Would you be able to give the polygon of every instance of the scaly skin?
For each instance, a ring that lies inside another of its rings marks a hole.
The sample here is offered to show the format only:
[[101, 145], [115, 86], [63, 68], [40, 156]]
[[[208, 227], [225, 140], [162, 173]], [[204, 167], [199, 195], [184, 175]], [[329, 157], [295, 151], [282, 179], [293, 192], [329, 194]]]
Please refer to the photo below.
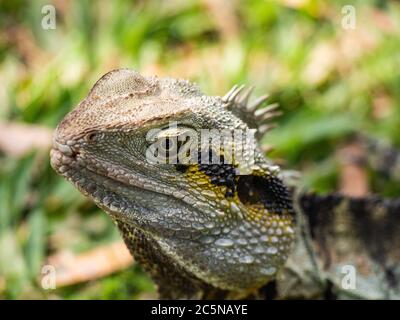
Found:
[[[254, 128], [257, 122], [264, 122], [257, 132], [258, 137], [271, 127], [267, 121], [276, 114], [274, 105], [257, 111], [264, 97], [250, 105], [247, 99], [250, 91], [244, 92], [242, 88], [235, 88], [223, 98], [204, 96], [195, 85], [186, 81], [167, 78], [146, 77], [127, 69], [111, 71], [98, 81], [85, 99], [60, 123], [55, 132], [51, 157], [51, 166], [111, 216], [120, 230], [133, 255], [151, 275], [158, 285], [161, 298], [242, 298], [254, 295], [257, 290], [276, 278], [289, 256], [295, 236], [295, 215], [291, 193], [283, 181], [279, 168], [264, 157], [258, 146], [244, 144], [244, 159], [235, 159], [230, 165], [178, 164], [157, 164], [149, 162], [145, 156], [150, 143], [146, 137], [152, 129], [161, 129], [157, 135], [170, 138], [177, 136], [189, 128], [200, 134], [201, 129], [233, 130]], [[319, 203], [316, 197], [302, 196], [299, 208], [309, 208], [311, 215], [304, 215], [306, 220], [319, 210], [312, 204]], [[171, 121], [178, 123], [176, 130], [165, 129]], [[210, 148], [209, 153], [222, 155], [221, 151]], [[254, 162], [250, 161], [249, 155], [254, 150]], [[281, 290], [280, 297], [290, 296]], [[333, 211], [333, 206], [326, 211]]]
[[[60, 123], [55, 133], [51, 161], [53, 168], [74, 184], [84, 194], [90, 197], [115, 220], [133, 254], [163, 287], [169, 272], [175, 270], [194, 285], [187, 297], [203, 296], [202, 287], [216, 288], [239, 296], [258, 288], [273, 279], [286, 260], [294, 237], [292, 205], [288, 190], [277, 176], [277, 167], [271, 165], [257, 148], [254, 163], [249, 166], [250, 175], [232, 177], [236, 189], [231, 196], [227, 196], [228, 186], [212, 182], [213, 174], [197, 164], [179, 165], [149, 163], [144, 156], [149, 143], [145, 138], [150, 129], [166, 127], [170, 121], [177, 121], [179, 128], [208, 129], [248, 129], [247, 125], [232, 113], [227, 112], [221, 97], [206, 97], [193, 85], [187, 82], [170, 79], [146, 78], [130, 70], [118, 70], [107, 74], [98, 81], [85, 100]], [[250, 189], [254, 195], [252, 200], [249, 195]], [[217, 169], [225, 169], [220, 164]], [[163, 275], [162, 269], [168, 269]]]

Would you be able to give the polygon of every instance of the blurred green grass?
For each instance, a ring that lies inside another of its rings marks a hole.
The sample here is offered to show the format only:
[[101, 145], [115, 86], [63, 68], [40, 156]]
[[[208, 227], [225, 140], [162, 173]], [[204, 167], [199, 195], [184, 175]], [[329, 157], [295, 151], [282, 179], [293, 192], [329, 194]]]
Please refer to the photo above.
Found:
[[[146, 74], [166, 75], [194, 80], [207, 94], [222, 95], [235, 83], [255, 84], [258, 95], [270, 91], [272, 102], [279, 102], [285, 114], [279, 121], [280, 127], [264, 137], [263, 142], [273, 144], [276, 148], [271, 157], [284, 160], [285, 166], [304, 171], [304, 185], [319, 192], [335, 190], [338, 185], [338, 163], [333, 153], [357, 131], [400, 145], [400, 111], [398, 106], [400, 99], [400, 3], [393, 1], [266, 1], [144, 1], [53, 1], [57, 11], [57, 29], [44, 31], [41, 26], [41, 8], [47, 1], [18, 1], [0, 2], [0, 106], [0, 122], [17, 122], [54, 128], [66, 113], [83, 98], [97, 79], [111, 69], [122, 67], [134, 68]], [[56, 298], [100, 299], [141, 298], [154, 291], [151, 281], [138, 267], [117, 273], [96, 281], [53, 290], [43, 290], [38, 280], [45, 258], [52, 253], [68, 250], [78, 253], [118, 239], [119, 235], [106, 215], [85, 199], [68, 183], [54, 174], [50, 167], [47, 154], [37, 151], [18, 158], [4, 152], [0, 154], [0, 298]], [[389, 196], [399, 194], [399, 187], [392, 183], [383, 183], [380, 178], [370, 175], [371, 190]], [[341, 28], [342, 6], [351, 4], [355, 6], [357, 21], [355, 31]]]

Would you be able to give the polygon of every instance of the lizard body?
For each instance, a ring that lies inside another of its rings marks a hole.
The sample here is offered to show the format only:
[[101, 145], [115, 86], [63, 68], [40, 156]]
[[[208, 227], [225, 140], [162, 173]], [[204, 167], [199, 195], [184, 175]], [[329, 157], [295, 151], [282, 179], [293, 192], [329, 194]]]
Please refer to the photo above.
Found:
[[[323, 252], [316, 258], [310, 253], [310, 264], [320, 270], [318, 259], [329, 265], [332, 254], [337, 254], [335, 232], [331, 232], [332, 239], [325, 237], [312, 222], [319, 221], [322, 207], [326, 216], [334, 217], [337, 207], [347, 201], [347, 211], [358, 213], [363, 211], [362, 204], [354, 205], [356, 200], [337, 197], [328, 200], [318, 196], [293, 194], [279, 168], [267, 159], [256, 144], [248, 143], [241, 144], [242, 158], [233, 157], [226, 165], [226, 151], [209, 144], [205, 150], [201, 144], [197, 155], [215, 156], [223, 162], [212, 164], [199, 162], [177, 163], [150, 163], [146, 157], [149, 146], [149, 135], [164, 142], [164, 148], [168, 149], [174, 138], [181, 137], [189, 130], [199, 135], [202, 129], [224, 131], [240, 130], [245, 132], [262, 122], [255, 135], [260, 138], [271, 126], [268, 121], [277, 114], [275, 105], [259, 110], [265, 96], [249, 104], [250, 91], [236, 86], [223, 98], [206, 96], [194, 85], [186, 81], [169, 78], [145, 77], [127, 68], [108, 72], [97, 82], [88, 95], [59, 125], [54, 135], [51, 162], [53, 168], [110, 215], [120, 230], [127, 245], [133, 255], [150, 274], [158, 285], [161, 298], [243, 298], [260, 294], [261, 288], [289, 270], [285, 263], [291, 253], [293, 257], [312, 247], [315, 240], [319, 245], [328, 239], [328, 244], [319, 248]], [[399, 203], [387, 205], [375, 200], [375, 206], [384, 208], [390, 217], [399, 211]], [[278, 298], [290, 297], [288, 286], [278, 285]], [[371, 254], [386, 266], [387, 257]], [[327, 277], [321, 276], [316, 282], [325, 286]], [[287, 275], [284, 283], [288, 284], [294, 277]], [[394, 230], [389, 239], [398, 238]], [[326, 231], [334, 224], [326, 222]], [[170, 122], [177, 123], [176, 127], [170, 129]], [[230, 146], [239, 149], [238, 145], [233, 142]]]

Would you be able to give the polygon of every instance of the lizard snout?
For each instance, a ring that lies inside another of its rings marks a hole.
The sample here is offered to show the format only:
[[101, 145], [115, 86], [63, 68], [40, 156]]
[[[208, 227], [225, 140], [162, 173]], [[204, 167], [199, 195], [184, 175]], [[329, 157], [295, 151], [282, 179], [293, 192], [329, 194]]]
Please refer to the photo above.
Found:
[[53, 137], [52, 146], [52, 148], [57, 150], [64, 154], [64, 155], [69, 156], [73, 156], [74, 154], [74, 152], [72, 148], [66, 144], [59, 143], [55, 137]]

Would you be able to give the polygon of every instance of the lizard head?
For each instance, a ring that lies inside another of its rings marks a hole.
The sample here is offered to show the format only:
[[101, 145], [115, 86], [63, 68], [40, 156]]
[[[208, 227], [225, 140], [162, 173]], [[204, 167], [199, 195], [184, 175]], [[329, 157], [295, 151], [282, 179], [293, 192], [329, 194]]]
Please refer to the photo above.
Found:
[[251, 130], [237, 115], [227, 109], [222, 98], [206, 96], [194, 85], [186, 81], [167, 78], [145, 77], [126, 68], [107, 73], [96, 83], [88, 95], [58, 126], [55, 132], [51, 154], [51, 166], [116, 220], [139, 230], [159, 248], [165, 256], [196, 278], [221, 289], [239, 291], [257, 288], [275, 277], [287, 258], [293, 239], [293, 212], [289, 192], [277, 175], [279, 169], [266, 159], [252, 139]]

